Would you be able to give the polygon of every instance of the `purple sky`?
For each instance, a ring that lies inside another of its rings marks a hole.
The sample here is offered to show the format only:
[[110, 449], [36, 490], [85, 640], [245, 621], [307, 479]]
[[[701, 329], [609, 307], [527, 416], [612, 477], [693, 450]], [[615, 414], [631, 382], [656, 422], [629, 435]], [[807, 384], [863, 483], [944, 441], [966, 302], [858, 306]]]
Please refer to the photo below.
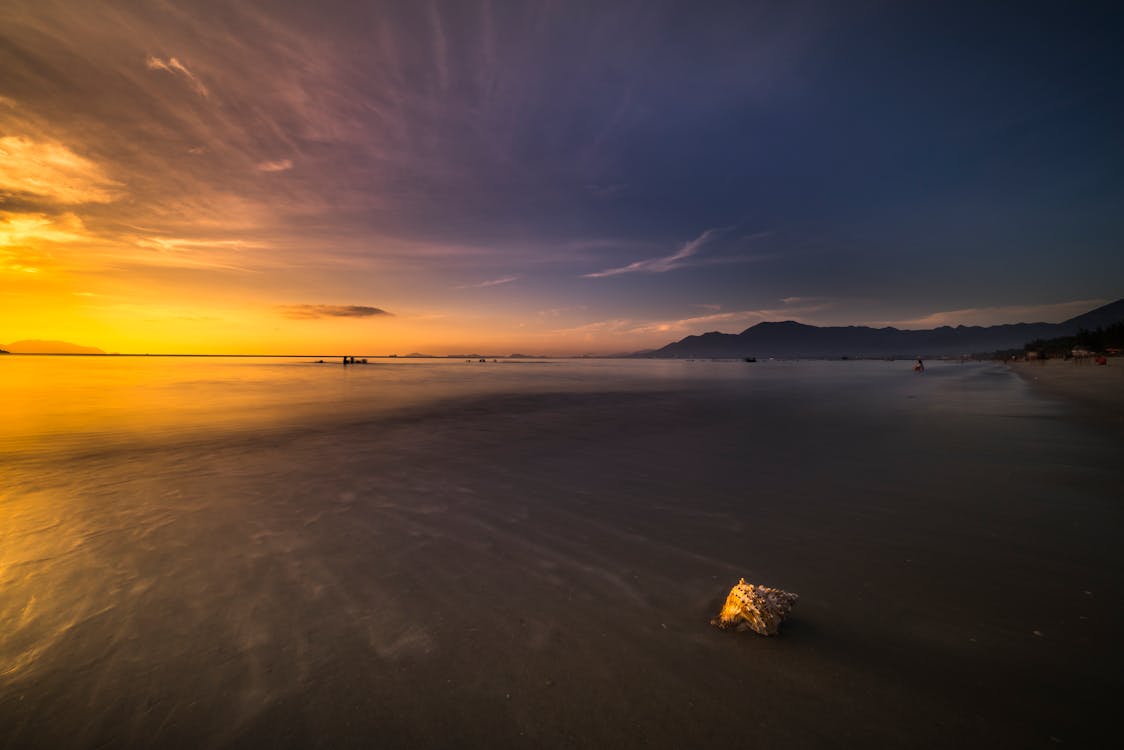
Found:
[[371, 351], [505, 349], [552, 353], [629, 351], [709, 330], [738, 331], [763, 319], [906, 325], [1059, 320], [1123, 296], [1124, 239], [1120, 10], [990, 3], [968, 12], [952, 3], [424, 2], [381, 3], [7, 2], [0, 14], [0, 339], [67, 338], [119, 350], [289, 351], [321, 344]]

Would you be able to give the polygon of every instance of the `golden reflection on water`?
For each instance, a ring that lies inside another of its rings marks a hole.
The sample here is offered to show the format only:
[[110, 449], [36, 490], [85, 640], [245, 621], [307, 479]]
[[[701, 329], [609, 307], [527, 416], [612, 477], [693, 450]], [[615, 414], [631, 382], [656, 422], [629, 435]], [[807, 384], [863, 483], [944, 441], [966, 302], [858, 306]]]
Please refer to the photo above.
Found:
[[[196, 437], [210, 438], [230, 431], [242, 432], [319, 420], [356, 419], [450, 396], [549, 390], [592, 389], [603, 387], [603, 376], [611, 375], [618, 387], [636, 388], [653, 387], [667, 372], [682, 369], [683, 363], [623, 362], [507, 363], [467, 364], [460, 360], [382, 361], [346, 367], [334, 362], [319, 364], [309, 359], [283, 358], [99, 357], [11, 355], [0, 357], [0, 393], [5, 394], [4, 418], [0, 423], [0, 458], [33, 454], [57, 455], [75, 450], [137, 446]], [[724, 378], [734, 370], [721, 367], [717, 372]]]
[[[144, 590], [159, 583], [136, 563], [147, 555], [162, 553], [152, 544], [164, 528], [191, 516], [173, 501], [177, 483], [169, 472], [175, 469], [175, 453], [165, 456], [148, 450], [161, 444], [240, 430], [251, 431], [331, 407], [332, 401], [346, 401], [349, 374], [315, 368], [295, 360], [266, 360], [19, 356], [0, 358], [0, 391], [6, 396], [0, 430], [0, 678], [19, 679], [61, 643], [78, 623], [87, 623], [117, 608], [120, 620], [130, 623]], [[112, 630], [97, 648], [110, 651], [137, 633]], [[112, 451], [113, 460], [93, 462], [89, 455]]]
[[[582, 387], [569, 369], [465, 365], [446, 361], [345, 367], [295, 359], [6, 356], [0, 359], [0, 391], [6, 395], [0, 432], [0, 677], [11, 681], [55, 662], [71, 665], [104, 659], [142, 638], [145, 610], [175, 602], [184, 609], [181, 622], [207, 622], [207, 614], [186, 612], [203, 601], [221, 599], [247, 564], [288, 554], [298, 542], [264, 523], [262, 505], [285, 491], [275, 478], [286, 468], [261, 457], [264, 469], [250, 476], [238, 451], [209, 440], [237, 435], [258, 436], [276, 428], [321, 420], [359, 419], [450, 395]], [[228, 606], [249, 610], [256, 605], [253, 597], [231, 589]], [[241, 628], [257, 620], [247, 613], [238, 622]], [[76, 632], [99, 634], [96, 643], [87, 636], [76, 640]], [[584, 387], [602, 387], [597, 379], [586, 378]], [[224, 634], [223, 641], [237, 641], [243, 634]], [[207, 549], [190, 548], [192, 539]]]
[[[310, 378], [302, 362], [270, 359], [258, 367], [236, 359], [194, 360], [172, 358], [11, 356], [0, 361], [0, 387], [6, 395], [5, 419], [0, 428], [0, 454], [57, 449], [96, 439], [143, 439], [187, 433], [204, 428], [213, 430], [236, 425], [269, 423], [302, 410], [309, 402], [329, 399], [340, 390], [340, 378]], [[278, 370], [286, 370], [283, 384]]]
[[[256, 599], [237, 589], [236, 581], [260, 580], [246, 571], [265, 560], [288, 559], [301, 542], [292, 530], [338, 509], [334, 500], [304, 520], [338, 479], [327, 466], [351, 446], [341, 425], [421, 403], [440, 416], [442, 398], [492, 393], [656, 390], [721, 380], [737, 382], [766, 375], [755, 387], [784, 382], [784, 372], [740, 365], [672, 362], [574, 362], [506, 365], [439, 361], [346, 367], [294, 359], [5, 356], [0, 359], [0, 386], [6, 401], [0, 433], [0, 673], [9, 680], [25, 673], [53, 650], [69, 653], [65, 661], [97, 659], [143, 635], [136, 631], [155, 602], [182, 608], [179, 622], [208, 622], [206, 613], [187, 611], [207, 600], [224, 599], [226, 607], [247, 608], [239, 627], [257, 621], [249, 611]], [[313, 425], [335, 424], [310, 448], [276, 450], [258, 437], [293, 425]], [[271, 526], [267, 521], [292, 494], [297, 522]], [[489, 411], [483, 410], [447, 429], [488, 428]], [[294, 465], [314, 467], [312, 484], [295, 485], [291, 472]], [[399, 483], [413, 491], [425, 481], [406, 470]], [[99, 634], [96, 644], [74, 645], [75, 631]], [[304, 586], [307, 570], [290, 569], [285, 573]], [[370, 477], [374, 487], [386, 478]]]
[[[1092, 440], [1057, 451], [1079, 435], [1060, 422], [1006, 418], [1050, 414], [1026, 400], [1001, 371], [932, 367], [922, 379], [883, 363], [806, 364], [567, 363], [537, 367], [448, 363], [356, 367], [280, 360], [0, 357], [0, 385], [8, 402], [0, 436], [0, 746], [251, 746], [246, 731], [293, 731], [291, 744], [331, 744], [361, 719], [405, 716], [410, 728], [432, 726], [431, 707], [454, 733], [476, 724], [480, 706], [512, 704], [495, 696], [561, 692], [564, 680], [545, 690], [538, 666], [574, 663], [574, 643], [596, 644], [574, 668], [568, 700], [581, 701], [598, 679], [606, 696], [619, 688], [619, 674], [644, 673], [664, 681], [633, 696], [640, 703], [682, 691], [724, 699], [745, 687], [712, 681], [730, 657], [727, 638], [704, 643], [691, 633], [714, 613], [714, 581], [745, 564], [742, 544], [825, 597], [874, 570], [888, 571], [877, 587], [889, 607], [920, 614], [868, 641], [887, 644], [875, 675], [896, 675], [902, 632], [910, 633], [921, 657], [948, 652], [941, 635], [961, 627], [958, 609], [926, 608], [932, 599], [897, 560], [903, 533], [920, 559], [944, 560], [947, 533], [960, 533], [964, 514], [1005, 493], [1033, 501], [1049, 471], [1081, 458], [1073, 477], [1104, 476], [1119, 447]], [[834, 646], [847, 651], [849, 640], [816, 636], [811, 627], [796, 651], [813, 652], [811, 667], [835, 675]], [[1020, 549], [993, 558], [982, 593], [1011, 591], [1008, 571], [1034, 561]], [[866, 634], [870, 601], [846, 600], [824, 615]], [[961, 539], [985, 561], [996, 546], [971, 529]], [[997, 477], [991, 451], [1000, 444], [1017, 473]], [[259, 434], [314, 417], [327, 421], [304, 432]], [[791, 673], [791, 650], [774, 661], [773, 683]], [[377, 419], [380, 411], [427, 402], [403, 418]], [[743, 398], [732, 406], [716, 382], [737, 383]], [[1020, 522], [1019, 502], [1006, 509], [996, 528]], [[943, 695], [924, 716], [926, 725], [948, 712]], [[987, 624], [993, 633], [1011, 633], [1016, 616]], [[811, 558], [795, 540], [809, 539], [809, 518], [818, 552]], [[451, 403], [439, 399], [486, 393], [504, 397]], [[922, 669], [911, 691], [934, 696]], [[946, 695], [959, 696], [964, 681], [950, 672]], [[506, 399], [519, 391], [547, 392], [547, 398]], [[1056, 574], [1050, 591], [1078, 590]], [[976, 647], [964, 645], [965, 663], [976, 669]], [[1096, 484], [1092, 494], [1108, 505], [1112, 492]], [[893, 697], [901, 688], [895, 678], [877, 696]], [[1033, 612], [1040, 600], [1037, 584], [1025, 601]], [[1023, 530], [1053, 539], [1035, 521]], [[863, 659], [852, 674], [872, 674]]]

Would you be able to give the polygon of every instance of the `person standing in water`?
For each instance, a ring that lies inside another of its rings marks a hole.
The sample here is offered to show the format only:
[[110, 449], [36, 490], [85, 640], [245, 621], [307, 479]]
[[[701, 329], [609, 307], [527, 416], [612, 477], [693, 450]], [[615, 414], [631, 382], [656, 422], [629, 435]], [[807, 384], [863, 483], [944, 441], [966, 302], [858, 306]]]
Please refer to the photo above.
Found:
[[925, 368], [922, 359], [918, 358], [914, 367], [914, 372], [923, 372]]

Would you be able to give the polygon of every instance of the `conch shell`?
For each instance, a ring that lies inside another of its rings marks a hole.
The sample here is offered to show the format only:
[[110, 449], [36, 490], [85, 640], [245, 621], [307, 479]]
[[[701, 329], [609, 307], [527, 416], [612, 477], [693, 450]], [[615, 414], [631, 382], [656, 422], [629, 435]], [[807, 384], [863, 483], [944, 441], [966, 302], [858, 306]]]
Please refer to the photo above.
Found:
[[717, 618], [711, 620], [711, 624], [723, 629], [735, 628], [741, 630], [748, 628], [761, 635], [775, 635], [781, 623], [791, 610], [798, 598], [797, 594], [759, 585], [749, 584], [743, 578], [731, 590], [722, 609]]

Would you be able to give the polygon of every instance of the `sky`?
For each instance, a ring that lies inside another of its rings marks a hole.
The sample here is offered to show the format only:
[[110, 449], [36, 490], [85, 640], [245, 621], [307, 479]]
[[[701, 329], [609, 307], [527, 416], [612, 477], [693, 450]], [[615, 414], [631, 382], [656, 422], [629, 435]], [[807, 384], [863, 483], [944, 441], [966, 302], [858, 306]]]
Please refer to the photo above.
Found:
[[454, 353], [609, 354], [657, 347], [692, 333], [740, 331], [762, 320], [911, 327], [1062, 320], [1124, 296], [1124, 53], [1124, 11], [1107, 4], [828, 2], [501, 1], [321, 2], [4, 1], [0, 6], [0, 341], [59, 339], [124, 353]]

